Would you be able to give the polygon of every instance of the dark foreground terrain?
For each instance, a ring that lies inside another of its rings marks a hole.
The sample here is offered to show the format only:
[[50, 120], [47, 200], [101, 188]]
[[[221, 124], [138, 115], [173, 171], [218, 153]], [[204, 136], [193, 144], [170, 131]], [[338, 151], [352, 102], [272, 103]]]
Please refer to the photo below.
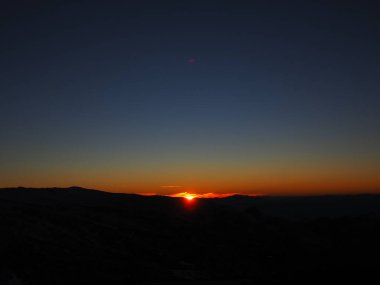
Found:
[[189, 203], [180, 198], [158, 197], [144, 197], [136, 195], [113, 194], [73, 187], [66, 189], [0, 189], [0, 284], [197, 284], [263, 284], [288, 282], [310, 284], [354, 282], [358, 284], [369, 284], [371, 279], [377, 280], [380, 254], [380, 196], [311, 197], [307, 198], [255, 197], [236, 196], [222, 199], [200, 199]]

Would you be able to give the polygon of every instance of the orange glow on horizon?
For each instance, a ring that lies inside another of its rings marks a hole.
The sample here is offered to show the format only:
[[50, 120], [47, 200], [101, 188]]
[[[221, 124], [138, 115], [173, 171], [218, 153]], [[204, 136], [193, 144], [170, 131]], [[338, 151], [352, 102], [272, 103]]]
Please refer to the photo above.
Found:
[[180, 197], [184, 198], [189, 201], [193, 200], [195, 198], [199, 198], [199, 195], [197, 194], [186, 192], [182, 192], [180, 193], [173, 194], [169, 195], [165, 195], [171, 197]]
[[178, 193], [166, 195], [164, 196], [175, 197], [181, 197], [186, 199], [189, 201], [193, 200], [195, 198], [223, 198], [232, 196], [236, 195], [255, 196], [263, 196], [260, 194], [253, 194], [233, 193], [225, 193], [221, 194], [217, 193], [206, 193], [200, 194], [185, 192], [182, 192]]

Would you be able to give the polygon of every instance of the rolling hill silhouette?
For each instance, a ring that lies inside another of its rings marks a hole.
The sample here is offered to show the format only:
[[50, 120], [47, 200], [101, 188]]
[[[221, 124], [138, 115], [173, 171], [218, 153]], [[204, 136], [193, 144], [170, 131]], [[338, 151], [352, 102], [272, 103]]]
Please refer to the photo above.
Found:
[[376, 276], [378, 256], [380, 252], [380, 220], [378, 216], [380, 201], [377, 195], [317, 197], [254, 197], [238, 196], [210, 199], [197, 199], [191, 207], [185, 203], [183, 199], [160, 196], [142, 196], [131, 194], [116, 194], [76, 187], [66, 188], [36, 189], [18, 188], [0, 190], [0, 284], [234, 284], [259, 284], [289, 281], [293, 282], [364, 281]]

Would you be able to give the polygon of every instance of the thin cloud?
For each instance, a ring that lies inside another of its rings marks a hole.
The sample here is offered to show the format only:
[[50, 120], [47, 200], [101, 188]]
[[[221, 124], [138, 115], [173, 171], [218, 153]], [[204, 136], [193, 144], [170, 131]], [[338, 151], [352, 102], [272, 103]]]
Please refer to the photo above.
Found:
[[189, 195], [191, 195], [195, 197], [196, 198], [222, 198], [231, 196], [239, 194], [240, 193], [225, 193], [221, 194], [217, 193], [204, 193], [200, 194], [185, 192], [180, 192], [182, 193], [177, 193], [169, 195], [166, 196], [175, 197], [185, 197]]
[[[197, 193], [184, 192], [169, 194], [160, 194], [153, 192], [147, 192], [143, 193], [139, 193], [139, 195], [147, 196], [151, 196], [160, 195], [171, 197], [186, 197], [190, 195], [194, 197], [195, 198], [223, 198], [232, 196], [237, 195], [251, 196], [252, 197], [263, 196], [263, 194], [258, 194], [240, 193], [236, 192], [228, 193], [212, 193], [214, 192], [197, 194]], [[165, 185], [159, 187], [168, 188], [181, 188], [185, 186], [173, 185]]]
[[177, 185], [163, 185], [159, 187], [163, 188], [182, 188], [185, 186]]

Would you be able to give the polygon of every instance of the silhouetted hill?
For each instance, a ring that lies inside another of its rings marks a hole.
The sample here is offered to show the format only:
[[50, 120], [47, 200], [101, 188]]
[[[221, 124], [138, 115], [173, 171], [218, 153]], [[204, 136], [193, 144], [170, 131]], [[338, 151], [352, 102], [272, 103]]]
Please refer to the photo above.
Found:
[[[237, 196], [221, 199], [198, 199], [190, 204], [183, 199], [158, 196], [149, 197], [127, 194], [116, 194], [74, 187], [69, 188], [35, 189], [17, 188], [0, 190], [0, 284], [78, 284], [261, 284], [285, 282], [364, 282], [377, 276], [377, 261], [380, 250], [380, 222], [377, 215], [361, 212], [363, 205], [375, 206], [378, 196], [299, 198], [251, 197]], [[285, 218], [291, 210], [298, 215], [311, 205], [321, 214], [298, 220]], [[339, 215], [327, 216], [326, 208], [336, 206], [349, 210], [355, 215]], [[276, 206], [283, 209], [279, 211], [280, 215], [275, 215]]]
[[253, 206], [262, 212], [269, 215], [295, 219], [302, 219], [324, 217], [335, 217], [373, 215], [380, 216], [380, 195], [370, 194], [365, 195], [340, 195], [318, 196], [261, 196], [255, 197], [239, 195], [218, 199], [220, 204], [231, 206], [239, 209], [243, 209]]

